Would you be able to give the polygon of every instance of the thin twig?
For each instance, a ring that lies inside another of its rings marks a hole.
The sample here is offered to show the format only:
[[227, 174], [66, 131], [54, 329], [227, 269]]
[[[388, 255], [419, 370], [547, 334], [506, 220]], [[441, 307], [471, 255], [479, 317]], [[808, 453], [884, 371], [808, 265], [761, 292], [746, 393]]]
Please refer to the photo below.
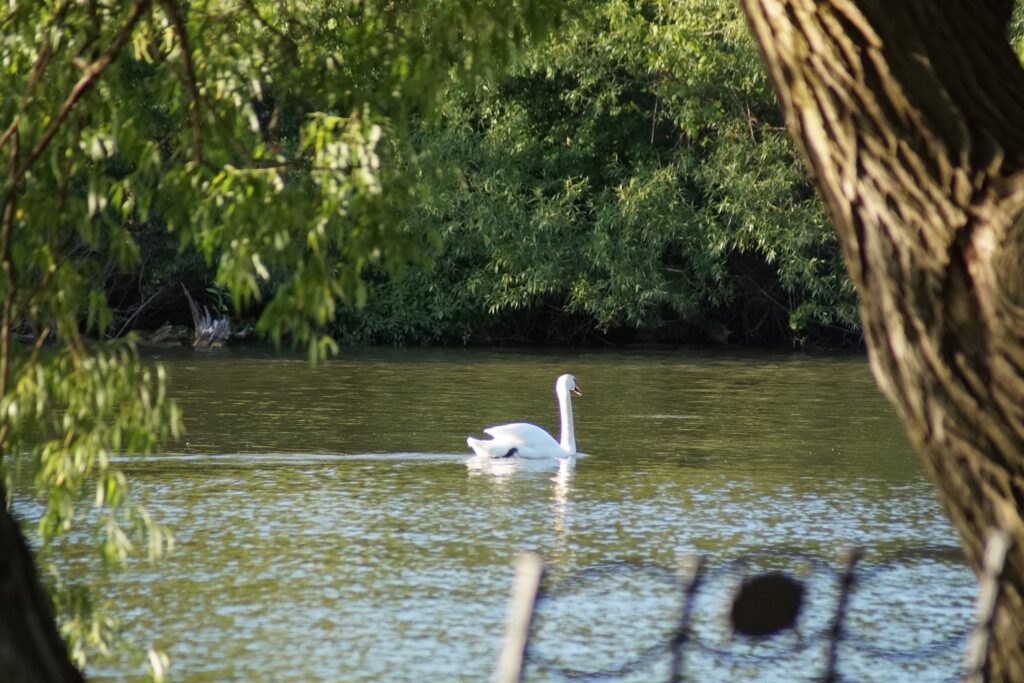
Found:
[[650, 144], [653, 145], [654, 141], [656, 128], [658, 117], [658, 108], [659, 100], [657, 96], [655, 96], [654, 109], [652, 120], [651, 134], [650, 139]]
[[844, 569], [840, 578], [839, 589], [839, 595], [832, 621], [828, 631], [829, 637], [829, 645], [827, 655], [827, 669], [822, 683], [833, 683], [840, 680], [837, 671], [839, 645], [845, 634], [843, 626], [847, 608], [856, 580], [855, 573], [856, 565], [863, 556], [863, 548], [851, 548], [844, 553]]
[[114, 336], [116, 338], [120, 338], [129, 325], [139, 314], [139, 313], [155, 299], [164, 293], [166, 287], [161, 287], [161, 288], [138, 306], [133, 314], [127, 318]]
[[704, 560], [700, 555], [688, 554], [681, 558], [680, 567], [684, 599], [676, 632], [671, 642], [671, 667], [669, 679], [670, 683], [679, 683], [683, 681], [685, 657], [684, 648], [691, 635], [690, 630], [690, 623], [697, 592], [703, 579]]

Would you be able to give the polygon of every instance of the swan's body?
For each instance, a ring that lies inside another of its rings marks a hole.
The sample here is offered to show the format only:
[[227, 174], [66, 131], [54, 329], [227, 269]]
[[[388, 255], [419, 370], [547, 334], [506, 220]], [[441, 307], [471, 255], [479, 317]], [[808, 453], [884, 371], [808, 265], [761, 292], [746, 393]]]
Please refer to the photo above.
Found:
[[492, 439], [484, 440], [468, 437], [467, 443], [479, 457], [495, 458], [516, 457], [530, 459], [553, 458], [563, 458], [575, 455], [576, 451], [571, 400], [571, 394], [582, 395], [572, 375], [566, 374], [558, 378], [555, 385], [555, 391], [559, 404], [561, 420], [561, 438], [558, 442], [545, 430], [535, 425], [527, 423], [512, 423], [495, 426], [482, 430]]

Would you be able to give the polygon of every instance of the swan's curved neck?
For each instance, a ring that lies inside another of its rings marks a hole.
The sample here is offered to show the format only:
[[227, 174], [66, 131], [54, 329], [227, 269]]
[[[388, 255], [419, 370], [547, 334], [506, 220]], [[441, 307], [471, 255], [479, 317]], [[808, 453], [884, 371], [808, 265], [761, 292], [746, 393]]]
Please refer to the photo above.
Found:
[[570, 393], [559, 386], [558, 397], [561, 420], [561, 432], [560, 447], [570, 455], [576, 454], [576, 443], [574, 433], [574, 427], [572, 406]]

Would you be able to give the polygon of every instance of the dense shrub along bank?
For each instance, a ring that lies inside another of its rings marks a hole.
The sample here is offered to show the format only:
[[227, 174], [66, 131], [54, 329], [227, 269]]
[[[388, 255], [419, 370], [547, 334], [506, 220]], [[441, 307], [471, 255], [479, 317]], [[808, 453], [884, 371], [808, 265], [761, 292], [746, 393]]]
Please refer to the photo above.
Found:
[[[527, 47], [504, 74], [484, 81], [458, 80], [449, 86], [435, 115], [418, 117], [388, 161], [416, 177], [414, 200], [400, 199], [403, 234], [417, 235], [426, 247], [425, 258], [395, 276], [370, 266], [364, 269], [366, 306], [340, 308], [331, 333], [344, 343], [585, 343], [592, 340], [708, 342], [773, 345], [849, 345], [859, 343], [855, 298], [831, 230], [785, 132], [758, 55], [734, 3], [718, 0], [638, 2], [610, 0], [581, 10], [551, 37]], [[186, 253], [176, 260], [144, 259], [139, 292], [184, 278], [202, 292], [214, 274]], [[182, 297], [162, 295], [135, 323], [152, 326], [164, 317], [188, 320]], [[263, 287], [268, 295], [287, 274], [277, 274]], [[167, 248], [154, 238], [152, 249]]]
[[424, 175], [425, 199], [409, 220], [419, 228], [435, 228], [442, 239], [431, 266], [411, 269], [402, 280], [371, 279], [366, 309], [344, 313], [337, 332], [352, 341], [409, 343], [518, 341], [579, 342], [601, 336], [615, 340], [725, 341], [749, 344], [857, 344], [856, 304], [833, 234], [787, 138], [755, 48], [733, 3], [700, 1], [639, 3], [611, 0], [559, 32], [557, 38], [531, 47], [496, 84], [451, 89], [438, 124], [419, 129], [417, 139], [437, 173]]

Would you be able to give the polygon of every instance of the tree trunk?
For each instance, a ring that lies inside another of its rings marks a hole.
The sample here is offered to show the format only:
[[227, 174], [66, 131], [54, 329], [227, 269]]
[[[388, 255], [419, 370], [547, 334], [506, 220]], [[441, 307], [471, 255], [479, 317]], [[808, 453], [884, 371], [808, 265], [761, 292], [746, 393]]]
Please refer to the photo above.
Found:
[[1004, 529], [1013, 540], [1002, 576], [985, 674], [991, 681], [1024, 681], [1024, 220], [1024, 70], [1007, 42], [1012, 0], [740, 0], [781, 100], [788, 126], [812, 173], [838, 234], [848, 269], [859, 293], [862, 322], [874, 377], [897, 411], [958, 532], [969, 562], [979, 572], [988, 529]]
[[17, 524], [7, 510], [5, 488], [0, 483], [0, 559], [0, 625], [0, 677], [6, 683], [79, 682], [83, 680], [81, 674], [70, 662], [66, 645], [60, 637], [49, 603], [38, 581], [38, 576], [31, 552]]

